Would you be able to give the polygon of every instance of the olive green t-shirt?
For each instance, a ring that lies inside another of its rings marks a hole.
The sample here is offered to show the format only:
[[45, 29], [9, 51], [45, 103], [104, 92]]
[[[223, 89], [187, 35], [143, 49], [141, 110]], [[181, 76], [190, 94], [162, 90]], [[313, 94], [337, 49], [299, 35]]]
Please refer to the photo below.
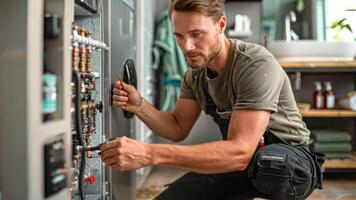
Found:
[[186, 72], [181, 83], [180, 98], [196, 100], [200, 105], [202, 110], [206, 111], [206, 106], [204, 91], [204, 79], [207, 79], [209, 92], [214, 102], [219, 110], [266, 110], [271, 111], [271, 116], [267, 128], [280, 138], [295, 144], [308, 144], [310, 132], [302, 120], [297, 107], [288, 76], [272, 54], [263, 47], [259, 45], [238, 40], [230, 40], [232, 45], [229, 52], [227, 65], [223, 73], [219, 76], [212, 78], [209, 68], [195, 69], [189, 68]]

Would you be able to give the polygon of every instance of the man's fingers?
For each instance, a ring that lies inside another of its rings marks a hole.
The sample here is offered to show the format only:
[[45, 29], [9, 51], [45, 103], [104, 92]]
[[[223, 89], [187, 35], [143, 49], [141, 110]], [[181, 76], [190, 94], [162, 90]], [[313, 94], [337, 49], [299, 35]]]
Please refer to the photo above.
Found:
[[114, 85], [115, 88], [122, 89], [122, 81], [119, 81], [119, 80], [115, 82]]
[[105, 144], [100, 147], [101, 152], [104, 153], [104, 151], [106, 151], [110, 149], [119, 147], [120, 145], [120, 141], [116, 139], [111, 141], [105, 143]]
[[115, 156], [119, 155], [119, 153], [117, 149], [118, 148], [110, 148], [112, 149], [102, 151], [101, 153], [101, 157], [104, 159], [108, 159], [113, 157], [117, 157]]
[[114, 84], [114, 88], [121, 89], [122, 89], [129, 93], [133, 93], [136, 92], [136, 88], [133, 86], [122, 81], [116, 81]]
[[124, 95], [117, 95], [115, 93], [112, 97], [113, 103], [113, 105], [115, 105], [119, 107], [124, 108], [126, 105], [127, 107], [127, 104], [128, 100], [129, 100], [126, 92], [117, 90], [117, 91], [114, 92], [121, 94], [126, 94], [126, 96]]
[[123, 82], [122, 83], [122, 88], [129, 93], [135, 93], [136, 92], [136, 88], [134, 86], [127, 84]]
[[113, 105], [117, 106], [123, 109], [127, 109], [125, 108], [127, 105], [127, 103], [126, 102], [118, 101], [113, 101]]
[[126, 102], [128, 101], [128, 97], [123, 96], [113, 95], [113, 101], [117, 101]]
[[113, 93], [116, 95], [124, 96], [128, 96], [128, 93], [125, 91], [121, 89], [113, 88]]
[[115, 165], [117, 163], [117, 159], [115, 157], [111, 157], [113, 158], [104, 159], [105, 164], [109, 166]]

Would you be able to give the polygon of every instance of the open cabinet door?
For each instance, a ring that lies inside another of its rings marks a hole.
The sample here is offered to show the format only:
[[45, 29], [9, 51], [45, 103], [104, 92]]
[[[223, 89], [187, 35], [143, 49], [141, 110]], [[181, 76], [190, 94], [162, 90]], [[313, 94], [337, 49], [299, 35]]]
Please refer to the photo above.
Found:
[[[117, 79], [117, 74], [120, 74], [120, 76], [125, 82], [136, 86], [137, 82], [136, 77], [136, 70], [134, 69], [135, 51], [135, 22], [135, 0], [111, 0], [107, 17], [109, 22], [108, 26], [108, 42], [111, 49], [110, 55], [107, 59], [109, 66], [105, 73], [107, 77], [106, 78], [104, 87], [106, 91], [105, 98], [105, 108], [106, 112], [105, 117], [105, 130], [110, 138], [126, 136], [135, 139], [134, 126], [133, 115], [117, 107], [112, 105], [112, 100], [111, 98], [113, 85]], [[112, 199], [117, 200], [135, 200], [136, 183], [135, 178], [136, 174], [135, 171], [122, 172], [114, 171], [108, 168], [108, 178], [111, 183], [110, 187], [112, 192]]]

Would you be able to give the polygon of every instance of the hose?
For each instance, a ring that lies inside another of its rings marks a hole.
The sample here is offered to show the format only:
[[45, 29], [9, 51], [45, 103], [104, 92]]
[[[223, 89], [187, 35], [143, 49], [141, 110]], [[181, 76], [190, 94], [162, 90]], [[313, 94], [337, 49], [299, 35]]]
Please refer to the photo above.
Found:
[[80, 89], [81, 85], [81, 81], [80, 72], [77, 70], [73, 70], [73, 77], [75, 84], [75, 110], [76, 132], [77, 138], [79, 141], [79, 145], [82, 146], [81, 155], [81, 160], [79, 172], [79, 176], [78, 185], [79, 193], [81, 200], [85, 200], [84, 189], [83, 191], [84, 181], [84, 175], [86, 159], [86, 151], [83, 138], [82, 126], [80, 110], [81, 100], [81, 93]]

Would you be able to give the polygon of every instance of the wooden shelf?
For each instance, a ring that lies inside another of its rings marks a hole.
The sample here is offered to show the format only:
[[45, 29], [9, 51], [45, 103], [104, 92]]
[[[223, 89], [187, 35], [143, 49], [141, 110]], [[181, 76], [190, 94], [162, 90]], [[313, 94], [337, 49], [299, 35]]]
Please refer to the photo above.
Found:
[[280, 61], [282, 60], [278, 61], [282, 67], [286, 69], [293, 68], [299, 68], [303, 69], [308, 68], [306, 69], [313, 68], [356, 68], [356, 60], [352, 61], [338, 61], [322, 62], [318, 61], [314, 62], [309, 61], [305, 62], [301, 61], [297, 62], [293, 61]]
[[356, 169], [356, 152], [353, 152], [353, 154], [351, 158], [347, 159], [330, 159], [326, 160], [323, 166], [326, 169]]
[[356, 111], [339, 109], [312, 109], [308, 111], [302, 111], [300, 112], [303, 118], [304, 117], [356, 117]]

